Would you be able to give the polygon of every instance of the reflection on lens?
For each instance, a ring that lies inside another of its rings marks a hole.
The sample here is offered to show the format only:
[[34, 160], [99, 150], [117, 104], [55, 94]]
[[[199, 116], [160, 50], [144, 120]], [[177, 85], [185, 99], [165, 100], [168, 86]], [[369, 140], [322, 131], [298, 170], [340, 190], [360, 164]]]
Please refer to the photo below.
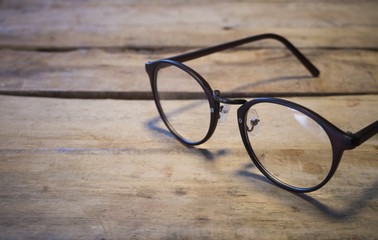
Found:
[[[294, 187], [301, 188], [310, 188], [318, 185], [325, 179], [331, 169], [332, 161], [332, 149], [330, 141], [324, 129], [312, 119], [296, 110], [281, 105], [270, 103], [261, 103], [253, 105], [253, 109], [258, 113], [259, 119], [259, 129], [258, 134], [248, 136], [252, 149], [262, 166], [271, 174], [276, 178], [285, 183]], [[257, 117], [252, 111], [248, 112], [246, 122]]]
[[209, 129], [211, 118], [210, 108], [208, 98], [200, 84], [190, 75], [188, 73], [173, 65], [171, 66], [160, 69], [157, 76], [157, 85], [158, 97], [165, 116], [173, 129], [184, 139], [191, 142], [199, 142], [206, 136]]

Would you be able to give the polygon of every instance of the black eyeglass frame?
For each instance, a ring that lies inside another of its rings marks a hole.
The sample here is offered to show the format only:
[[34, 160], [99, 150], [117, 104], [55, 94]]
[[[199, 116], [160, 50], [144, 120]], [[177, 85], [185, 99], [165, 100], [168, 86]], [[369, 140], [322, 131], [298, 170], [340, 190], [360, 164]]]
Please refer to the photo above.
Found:
[[[181, 63], [191, 60], [251, 42], [266, 39], [272, 39], [277, 40], [285, 45], [293, 54], [307, 69], [314, 77], [318, 76], [320, 72], [305, 56], [284, 37], [274, 34], [268, 33], [249, 37], [242, 39], [206, 48], [151, 62], [147, 62], [145, 66], [150, 79], [151, 87], [154, 99], [160, 116], [166, 126], [177, 139], [184, 144], [193, 146], [201, 144], [207, 141], [215, 131], [220, 114], [220, 103], [236, 105], [241, 105], [237, 111], [239, 129], [243, 143], [250, 157], [259, 170], [270, 180], [278, 186], [290, 191], [297, 192], [310, 192], [318, 189], [326, 184], [334, 174], [341, 160], [342, 155], [344, 151], [355, 148], [373, 136], [378, 132], [378, 120], [355, 133], [345, 132], [338, 128], [320, 115], [305, 107], [295, 103], [286, 100], [275, 98], [257, 98], [250, 101], [243, 99], [233, 99], [223, 98], [218, 90], [213, 91], [205, 79], [193, 69]], [[330, 171], [324, 180], [317, 185], [309, 188], [300, 188], [289, 185], [281, 181], [264, 168], [256, 156], [252, 148], [247, 135], [247, 124], [245, 124], [248, 111], [252, 106], [261, 103], [269, 103], [276, 104], [288, 107], [298, 111], [312, 119], [320, 125], [327, 134], [331, 142], [333, 157]], [[209, 129], [206, 135], [202, 140], [195, 142], [189, 141], [180, 135], [170, 124], [161, 106], [156, 84], [157, 80], [157, 74], [159, 69], [174, 65], [187, 73], [195, 79], [202, 88], [208, 99], [211, 113]]]

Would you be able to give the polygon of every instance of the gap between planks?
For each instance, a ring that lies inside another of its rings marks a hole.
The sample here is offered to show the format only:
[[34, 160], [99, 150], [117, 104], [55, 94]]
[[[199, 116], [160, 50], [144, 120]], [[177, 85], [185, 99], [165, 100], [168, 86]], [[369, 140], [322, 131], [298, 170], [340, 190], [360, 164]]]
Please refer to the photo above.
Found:
[[[31, 97], [54, 98], [73, 99], [108, 99], [131, 100], [154, 100], [152, 92], [123, 92], [119, 91], [115, 92], [103, 91], [32, 91], [28, 90], [14, 91], [4, 91], [0, 90], [0, 95], [16, 96]], [[306, 92], [308, 93], [300, 92], [284, 92], [280, 93], [274, 92], [252, 92], [242, 93], [222, 92], [222, 96], [228, 98], [245, 98], [268, 97], [313, 97], [336, 96], [370, 95], [374, 95], [378, 94], [378, 90], [373, 92]], [[190, 93], [185, 93], [185, 99], [199, 99], [198, 95], [202, 95], [204, 94]], [[182, 99], [182, 93], [177, 93], [177, 95], [173, 95], [170, 100]]]

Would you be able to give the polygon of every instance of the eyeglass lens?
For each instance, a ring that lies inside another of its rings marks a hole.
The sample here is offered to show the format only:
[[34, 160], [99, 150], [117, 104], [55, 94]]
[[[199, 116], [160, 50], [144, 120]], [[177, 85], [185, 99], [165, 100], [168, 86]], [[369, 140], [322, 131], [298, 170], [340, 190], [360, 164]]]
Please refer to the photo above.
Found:
[[248, 112], [245, 120], [248, 138], [252, 149], [258, 160], [265, 169], [268, 172], [277, 179], [291, 186], [299, 188], [310, 188], [318, 185], [324, 180], [330, 171], [332, 164], [332, 147], [328, 136], [322, 127], [311, 118], [294, 109], [282, 105], [270, 103], [257, 103]]
[[208, 133], [211, 120], [211, 115], [209, 102], [206, 94], [200, 84], [187, 72], [173, 65], [163, 68], [158, 71], [156, 82], [157, 86], [158, 97], [161, 107], [168, 122], [171, 127], [182, 138], [191, 142], [200, 142]]

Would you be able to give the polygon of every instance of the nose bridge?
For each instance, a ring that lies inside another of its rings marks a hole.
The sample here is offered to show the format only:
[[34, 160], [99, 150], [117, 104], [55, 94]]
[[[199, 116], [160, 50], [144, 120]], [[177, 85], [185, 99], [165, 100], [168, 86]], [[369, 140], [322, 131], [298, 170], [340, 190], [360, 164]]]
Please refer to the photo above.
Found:
[[220, 103], [228, 104], [233, 105], [242, 105], [248, 101], [244, 99], [232, 99], [226, 98], [221, 96], [221, 92], [218, 90], [214, 90], [213, 92], [213, 96], [214, 100]]
[[213, 98], [216, 102], [226, 104], [223, 106], [221, 106], [220, 111], [220, 123], [222, 124], [225, 122], [226, 118], [231, 106], [229, 105], [242, 105], [248, 101], [244, 99], [231, 99], [221, 96], [221, 92], [218, 90], [214, 90], [213, 93]]

